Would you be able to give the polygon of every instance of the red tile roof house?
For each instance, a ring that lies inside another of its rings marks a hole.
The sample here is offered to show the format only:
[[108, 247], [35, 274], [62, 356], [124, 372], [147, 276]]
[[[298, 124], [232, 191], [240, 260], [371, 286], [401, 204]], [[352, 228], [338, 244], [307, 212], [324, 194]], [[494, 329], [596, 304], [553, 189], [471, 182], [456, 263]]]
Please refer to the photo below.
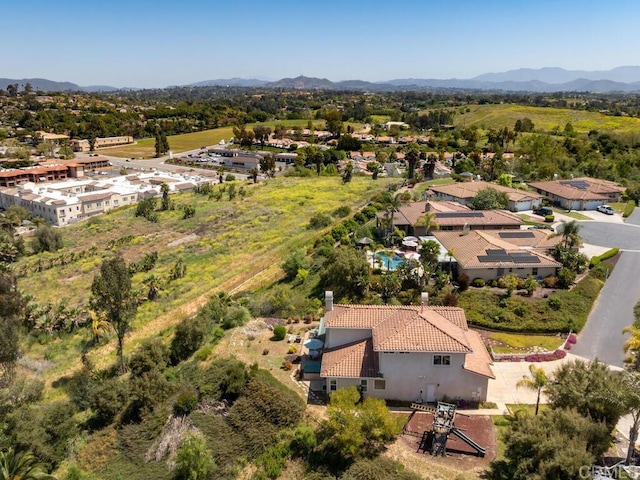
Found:
[[428, 306], [426, 293], [421, 306], [333, 305], [333, 292], [326, 292], [326, 313], [321, 326], [325, 333], [325, 343], [320, 374], [327, 392], [351, 386], [359, 387], [365, 396], [397, 400], [434, 402], [445, 397], [485, 401], [489, 379], [495, 378], [491, 368], [492, 362], [479, 334], [468, 328], [464, 310], [456, 307]]
[[533, 182], [528, 185], [540, 193], [547, 196], [554, 204], [570, 210], [595, 210], [598, 206], [603, 205], [608, 202], [619, 202], [625, 190], [626, 189], [615, 182], [587, 177], [581, 177], [573, 179], [538, 182]]

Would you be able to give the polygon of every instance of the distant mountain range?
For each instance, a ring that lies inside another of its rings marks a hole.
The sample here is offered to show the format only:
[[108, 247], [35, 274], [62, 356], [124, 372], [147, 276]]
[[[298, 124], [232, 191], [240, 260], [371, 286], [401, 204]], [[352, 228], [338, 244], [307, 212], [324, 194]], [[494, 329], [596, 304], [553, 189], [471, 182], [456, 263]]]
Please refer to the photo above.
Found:
[[[182, 86], [189, 87], [222, 86], [237, 87], [253, 87], [295, 90], [346, 90], [369, 91], [390, 91], [424, 89], [455, 89], [493, 91], [532, 92], [540, 93], [566, 91], [595, 92], [640, 92], [640, 66], [623, 66], [606, 71], [567, 70], [555, 67], [548, 67], [537, 69], [525, 68], [496, 73], [486, 73], [470, 79], [418, 79], [414, 78], [396, 79], [383, 82], [371, 82], [360, 80], [351, 80], [335, 82], [322, 78], [300, 76], [295, 78], [285, 78], [275, 81], [260, 79], [231, 78], [202, 81]], [[120, 90], [135, 90], [135, 88], [121, 88], [109, 86], [89, 86], [83, 87], [71, 82], [58, 82], [40, 78], [15, 80], [0, 77], [0, 89], [17, 82], [22, 88], [28, 81], [36, 91], [69, 91], [110, 92]]]

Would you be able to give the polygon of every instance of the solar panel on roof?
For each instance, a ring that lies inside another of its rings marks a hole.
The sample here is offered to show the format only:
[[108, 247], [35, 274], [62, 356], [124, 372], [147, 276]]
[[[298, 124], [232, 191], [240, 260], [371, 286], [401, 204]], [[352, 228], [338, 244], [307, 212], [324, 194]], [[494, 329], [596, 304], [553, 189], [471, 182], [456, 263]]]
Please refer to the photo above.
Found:
[[481, 212], [436, 212], [436, 218], [481, 218], [485, 215]]
[[478, 257], [477, 255], [478, 260], [483, 263], [488, 262], [512, 262], [512, 258], [508, 255], [489, 255], [483, 256], [479, 255]]
[[506, 254], [506, 250], [502, 249], [486, 249], [486, 254], [490, 256], [497, 255], [504, 255]]
[[512, 256], [514, 263], [541, 263], [540, 258], [536, 256], [532, 255], [528, 255], [526, 256], [517, 256], [519, 257]]
[[499, 237], [504, 238], [535, 238], [535, 234], [533, 232], [527, 231], [516, 231], [512, 232], [499, 232]]
[[580, 189], [585, 190], [589, 188], [589, 183], [583, 180], [566, 180], [559, 183], [562, 185], [568, 185], [572, 187]]

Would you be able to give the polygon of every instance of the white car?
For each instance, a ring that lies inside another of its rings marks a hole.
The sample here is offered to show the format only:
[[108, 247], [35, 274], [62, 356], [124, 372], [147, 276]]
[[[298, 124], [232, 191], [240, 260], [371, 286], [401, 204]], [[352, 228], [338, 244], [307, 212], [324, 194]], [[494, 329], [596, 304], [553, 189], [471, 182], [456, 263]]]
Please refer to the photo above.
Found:
[[607, 205], [599, 205], [596, 210], [599, 212], [609, 215], [614, 215], [615, 212], [613, 208]]

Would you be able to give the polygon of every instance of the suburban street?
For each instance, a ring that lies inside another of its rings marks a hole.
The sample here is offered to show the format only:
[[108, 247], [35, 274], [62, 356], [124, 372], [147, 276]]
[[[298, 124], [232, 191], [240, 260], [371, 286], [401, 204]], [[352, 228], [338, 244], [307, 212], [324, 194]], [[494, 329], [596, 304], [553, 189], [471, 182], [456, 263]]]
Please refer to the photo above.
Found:
[[598, 359], [611, 365], [622, 367], [624, 356], [622, 348], [626, 337], [621, 330], [634, 322], [633, 308], [640, 298], [640, 284], [637, 280], [640, 269], [640, 226], [640, 211], [636, 210], [625, 224], [589, 221], [580, 223], [582, 227], [580, 233], [585, 243], [610, 248], [617, 247], [624, 251], [607, 281], [588, 319], [587, 324], [580, 334], [578, 341], [572, 351], [576, 355], [591, 359]]

